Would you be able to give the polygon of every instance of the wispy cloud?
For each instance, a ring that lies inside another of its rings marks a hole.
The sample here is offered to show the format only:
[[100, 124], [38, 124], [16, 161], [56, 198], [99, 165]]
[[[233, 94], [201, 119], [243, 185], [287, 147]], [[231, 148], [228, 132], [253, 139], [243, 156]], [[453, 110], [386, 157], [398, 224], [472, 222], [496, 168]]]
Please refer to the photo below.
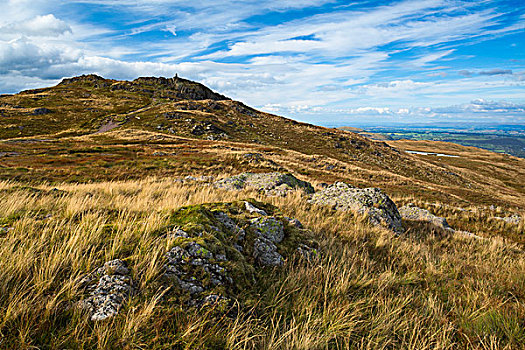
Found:
[[[525, 40], [523, 28], [525, 18], [516, 11], [506, 13], [504, 2], [466, 2], [459, 0], [404, 0], [392, 2], [358, 2], [350, 4], [340, 0], [272, 0], [261, 2], [250, 0], [204, 0], [200, 1], [164, 0], [7, 0], [0, 4], [0, 92], [13, 92], [25, 88], [52, 84], [63, 77], [86, 73], [97, 73], [111, 78], [130, 79], [143, 75], [179, 75], [198, 80], [232, 97], [269, 111], [278, 107], [281, 112], [296, 117], [300, 114], [336, 119], [337, 115], [326, 111], [370, 110], [379, 109], [385, 117], [393, 111], [451, 105], [478, 98], [519, 100], [525, 83], [523, 56], [518, 46], [505, 46], [516, 53], [514, 62], [491, 50], [495, 38], [512, 37], [513, 43]], [[414, 117], [415, 113], [399, 113], [391, 115], [407, 118]]]

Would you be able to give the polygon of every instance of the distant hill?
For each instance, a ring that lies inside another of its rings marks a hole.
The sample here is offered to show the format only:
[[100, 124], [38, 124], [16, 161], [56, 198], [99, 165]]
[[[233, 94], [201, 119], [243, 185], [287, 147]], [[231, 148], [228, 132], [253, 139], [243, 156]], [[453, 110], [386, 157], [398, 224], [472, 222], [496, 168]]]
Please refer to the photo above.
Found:
[[390, 136], [378, 133], [376, 133], [368, 132], [363, 129], [345, 126], [343, 127], [338, 127], [337, 129], [349, 132], [357, 133], [358, 134], [366, 137], [373, 140], [378, 141], [382, 141], [393, 140]]

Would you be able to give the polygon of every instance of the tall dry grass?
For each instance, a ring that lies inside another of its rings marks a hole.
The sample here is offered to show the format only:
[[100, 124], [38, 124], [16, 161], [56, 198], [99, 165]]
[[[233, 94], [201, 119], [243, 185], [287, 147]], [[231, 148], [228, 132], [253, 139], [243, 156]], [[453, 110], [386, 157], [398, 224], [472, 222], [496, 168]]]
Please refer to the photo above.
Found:
[[[167, 180], [147, 179], [139, 181], [57, 185], [62, 192], [40, 185], [40, 191], [21, 188], [16, 183], [0, 182], [0, 225], [14, 229], [0, 232], [0, 348], [11, 349], [119, 348], [200, 349], [204, 348], [249, 349], [521, 349], [525, 341], [525, 256], [518, 246], [497, 239], [482, 241], [450, 236], [430, 225], [410, 223], [406, 234], [401, 236], [368, 225], [364, 218], [309, 205], [300, 192], [286, 197], [264, 197], [248, 192], [225, 192], [201, 185], [184, 185]], [[242, 307], [236, 316], [218, 314], [212, 310], [189, 309], [164, 297], [164, 290], [155, 288], [155, 283], [170, 242], [159, 233], [168, 225], [170, 212], [185, 205], [238, 200], [253, 197], [276, 205], [288, 216], [296, 217], [317, 234], [322, 254], [319, 259], [310, 263], [291, 261], [241, 296], [256, 298], [258, 302], [248, 309]], [[113, 258], [126, 259], [140, 292], [130, 300], [117, 317], [105, 322], [93, 323], [75, 307], [75, 302], [82, 296], [77, 283], [85, 273]]]

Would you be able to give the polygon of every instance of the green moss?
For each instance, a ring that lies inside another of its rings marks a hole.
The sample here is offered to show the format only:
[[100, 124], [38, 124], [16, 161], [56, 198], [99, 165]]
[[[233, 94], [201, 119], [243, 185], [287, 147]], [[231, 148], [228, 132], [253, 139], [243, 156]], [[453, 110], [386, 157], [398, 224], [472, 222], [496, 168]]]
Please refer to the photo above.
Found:
[[[271, 268], [265, 268], [258, 265], [253, 256], [253, 244], [258, 236], [250, 226], [250, 220], [259, 216], [255, 214], [251, 214], [245, 210], [245, 200], [229, 203], [213, 203], [190, 206], [178, 209], [170, 215], [169, 227], [157, 232], [160, 233], [180, 229], [189, 234], [188, 238], [178, 237], [173, 240], [170, 249], [176, 246], [186, 249], [195, 244], [201, 246], [192, 254], [206, 260], [210, 263], [219, 265], [227, 271], [227, 275], [232, 278], [233, 284], [213, 286], [202, 266], [195, 266], [191, 264], [183, 264], [180, 268], [183, 272], [195, 277], [205, 286], [207, 293], [218, 294], [236, 299], [240, 297], [241, 304], [250, 304], [257, 299], [254, 287], [257, 280], [275, 278]], [[286, 258], [290, 258], [295, 255], [300, 244], [316, 246], [306, 230], [300, 230], [288, 224], [276, 207], [249, 199], [250, 203], [264, 210], [271, 216], [282, 222], [285, 232], [285, 239], [278, 246], [278, 252]], [[238, 228], [233, 230], [218, 219], [219, 212], [225, 214], [234, 221]], [[226, 261], [216, 259], [219, 255], [226, 256]], [[234, 247], [238, 244], [242, 246], [242, 253]], [[240, 230], [245, 233], [240, 241]], [[182, 293], [181, 298], [189, 298]], [[209, 259], [212, 254], [214, 258]]]

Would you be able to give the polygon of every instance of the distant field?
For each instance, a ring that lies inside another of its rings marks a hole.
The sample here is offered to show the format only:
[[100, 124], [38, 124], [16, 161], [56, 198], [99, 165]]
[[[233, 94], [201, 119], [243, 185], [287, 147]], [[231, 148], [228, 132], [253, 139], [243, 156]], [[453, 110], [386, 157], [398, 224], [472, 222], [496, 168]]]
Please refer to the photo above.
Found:
[[500, 153], [504, 153], [523, 158], [525, 158], [525, 134], [518, 132], [504, 132], [500, 131], [492, 132], [482, 132], [444, 131], [430, 131], [408, 130], [366, 130], [371, 132], [375, 132], [383, 136], [388, 139], [395, 140], [400, 140], [404, 139], [413, 140], [421, 140], [440, 141], [456, 143], [461, 145], [477, 147]]

